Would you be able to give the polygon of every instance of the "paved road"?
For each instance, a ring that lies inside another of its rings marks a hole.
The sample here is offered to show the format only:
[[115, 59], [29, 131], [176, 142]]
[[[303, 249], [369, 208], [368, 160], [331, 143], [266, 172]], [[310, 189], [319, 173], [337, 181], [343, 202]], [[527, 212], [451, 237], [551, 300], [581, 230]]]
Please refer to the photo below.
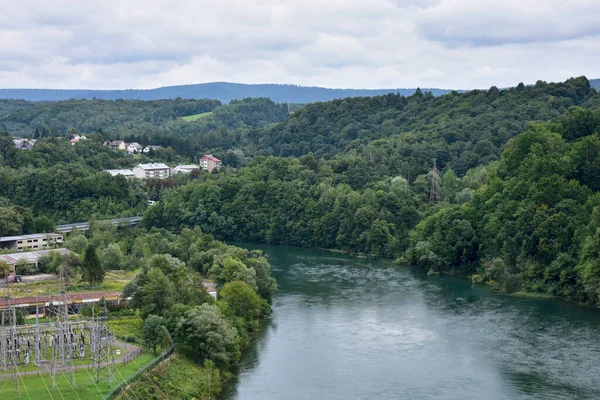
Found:
[[[122, 363], [127, 355], [137, 351], [141, 351], [141, 348], [132, 344], [118, 341], [114, 341], [116, 345], [124, 350], [120, 356], [114, 360], [115, 365]], [[50, 366], [49, 362], [44, 364], [44, 369], [22, 372], [18, 373], [19, 376], [32, 376], [37, 375], [40, 373], [50, 373]], [[95, 364], [91, 364], [79, 365], [78, 364], [73, 367], [76, 371], [93, 368]], [[0, 374], [0, 381], [5, 380], [9, 380], [13, 378], [12, 372], [7, 374]], [[68, 371], [72, 368], [68, 367], [57, 367], [56, 372]], [[100, 363], [102, 367], [106, 366], [109, 362]]]

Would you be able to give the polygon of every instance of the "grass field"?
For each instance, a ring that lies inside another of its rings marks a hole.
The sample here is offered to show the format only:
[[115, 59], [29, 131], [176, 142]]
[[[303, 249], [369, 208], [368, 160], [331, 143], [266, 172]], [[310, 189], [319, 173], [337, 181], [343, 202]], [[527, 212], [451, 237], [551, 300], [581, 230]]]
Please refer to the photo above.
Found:
[[[57, 385], [57, 389], [52, 389], [50, 377], [47, 373], [40, 376], [31, 376], [23, 377], [19, 380], [21, 393], [19, 398], [16, 389], [16, 385], [14, 381], [0, 381], [0, 399], [4, 400], [31, 399], [35, 399], [94, 400], [101, 399], [117, 386], [113, 383], [112, 388], [109, 388], [107, 382], [103, 381], [97, 384], [90, 384], [90, 375], [91, 371], [84, 370], [80, 370], [74, 374], [77, 385], [77, 389], [73, 388], [70, 382], [64, 378], [59, 381]], [[141, 367], [152, 360], [155, 357], [150, 353], [144, 353], [134, 361], [124, 366], [117, 367], [119, 382], [122, 382], [137, 371]]]
[[[113, 291], [120, 292], [126, 283], [135, 277], [137, 271], [108, 271], [102, 284], [95, 287], [91, 287], [86, 284], [79, 278], [74, 278], [68, 288], [68, 291], [72, 293], [96, 291]], [[17, 291], [17, 297], [33, 297], [37, 295], [52, 295], [58, 293], [58, 281], [46, 281], [34, 282], [23, 284], [10, 285], [11, 292], [16, 289]]]
[[186, 120], [184, 121], [191, 122], [200, 119], [213, 114], [213, 112], [206, 112], [204, 113], [203, 113], [192, 115], [181, 117], [181, 119]]

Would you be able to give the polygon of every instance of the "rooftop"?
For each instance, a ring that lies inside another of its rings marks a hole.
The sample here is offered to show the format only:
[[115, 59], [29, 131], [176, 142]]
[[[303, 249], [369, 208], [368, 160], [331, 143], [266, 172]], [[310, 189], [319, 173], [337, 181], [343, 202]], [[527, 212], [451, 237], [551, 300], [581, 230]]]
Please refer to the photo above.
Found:
[[53, 251], [60, 253], [62, 255], [71, 254], [70, 250], [64, 248], [59, 249], [49, 250], [44, 250], [29, 252], [25, 252], [8, 254], [0, 255], [0, 260], [2, 260], [9, 264], [16, 264], [22, 261], [24, 262], [35, 263], [42, 257], [47, 255]]
[[128, 176], [132, 176], [136, 175], [133, 172], [133, 171], [126, 169], [107, 169], [109, 170], [105, 170], [102, 172], [107, 172], [113, 176], [120, 175]]
[[205, 155], [201, 158], [205, 158], [216, 162], [221, 162], [221, 160], [217, 158], [212, 155]]
[[0, 242], [13, 241], [17, 240], [34, 239], [45, 238], [52, 235], [59, 235], [63, 236], [61, 234], [49, 233], [40, 233], [38, 234], [21, 235], [17, 236], [10, 236], [0, 237]]
[[[71, 293], [67, 295], [69, 302], [97, 302], [104, 298], [108, 300], [111, 299], [119, 299], [122, 293], [116, 292], [86, 292], [84, 293]], [[60, 295], [40, 295], [42, 296], [12, 299], [8, 301], [4, 299], [0, 300], [0, 307], [5, 307], [10, 304], [18, 306], [21, 305], [23, 306], [31, 304], [37, 304], [57, 301], [61, 301]]]
[[169, 169], [169, 168], [166, 164], [162, 163], [149, 163], [147, 164], [140, 164], [135, 167], [138, 168], [151, 170], [156, 169]]

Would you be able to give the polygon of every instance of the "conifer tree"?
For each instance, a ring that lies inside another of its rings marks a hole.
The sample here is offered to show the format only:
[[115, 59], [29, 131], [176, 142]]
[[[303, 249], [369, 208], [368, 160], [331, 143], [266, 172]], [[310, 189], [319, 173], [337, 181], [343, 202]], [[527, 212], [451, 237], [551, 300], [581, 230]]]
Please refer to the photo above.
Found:
[[105, 275], [105, 271], [102, 266], [99, 258], [96, 251], [96, 247], [92, 244], [89, 244], [86, 249], [83, 263], [82, 268], [82, 279], [93, 287], [103, 282]]

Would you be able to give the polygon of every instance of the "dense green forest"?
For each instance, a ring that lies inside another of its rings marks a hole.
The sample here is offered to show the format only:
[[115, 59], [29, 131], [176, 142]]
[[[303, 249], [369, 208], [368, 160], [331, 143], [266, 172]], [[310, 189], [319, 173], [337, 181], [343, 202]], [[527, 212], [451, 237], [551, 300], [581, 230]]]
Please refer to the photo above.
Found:
[[[85, 133], [100, 130], [107, 139], [118, 138], [143, 144], [156, 144], [172, 147], [180, 155], [195, 159], [205, 153], [213, 153], [233, 167], [243, 166], [249, 157], [260, 155], [297, 156], [312, 153], [317, 159], [353, 156], [352, 163], [338, 162], [336, 169], [358, 169], [370, 180], [369, 174], [376, 176], [403, 176], [411, 182], [430, 168], [431, 159], [436, 158], [441, 168], [450, 167], [460, 176], [469, 169], [497, 159], [508, 140], [524, 130], [529, 123], [546, 121], [563, 113], [571, 106], [595, 107], [600, 102], [586, 78], [577, 78], [561, 83], [538, 82], [535, 86], [520, 85], [506, 91], [493, 87], [486, 91], [476, 90], [463, 94], [455, 92], [439, 97], [419, 91], [409, 97], [393, 94], [369, 98], [361, 97], [311, 104], [299, 109], [262, 98], [233, 101], [225, 106], [210, 100], [196, 100], [131, 101], [75, 100], [51, 103], [1, 102], [2, 107], [13, 110], [7, 115], [0, 107], [0, 128], [13, 135], [33, 135], [36, 130], [44, 129], [54, 135], [66, 135], [70, 130]], [[184, 121], [178, 117], [209, 112], [213, 112], [192, 122]]]
[[[66, 135], [70, 127], [81, 133], [90, 133], [99, 129], [106, 130], [113, 128], [143, 123], [158, 125], [182, 116], [212, 111], [221, 103], [214, 100], [189, 100], [177, 99], [175, 100], [138, 101], [71, 100], [56, 102], [42, 102], [32, 103], [4, 100], [0, 102], [0, 126], [4, 131], [17, 135], [32, 136], [36, 130], [46, 128], [51, 131], [53, 136]], [[15, 104], [22, 106], [16, 109]]]
[[491, 168], [486, 184], [474, 193], [472, 200], [464, 204], [445, 207], [420, 222], [411, 234], [407, 260], [410, 264], [436, 271], [462, 270], [468, 273], [477, 273], [475, 280], [489, 282], [508, 292], [520, 290], [562, 296], [577, 301], [594, 304], [600, 304], [600, 163], [600, 113], [581, 109], [575, 109], [551, 123], [533, 126], [510, 141], [498, 164]]

